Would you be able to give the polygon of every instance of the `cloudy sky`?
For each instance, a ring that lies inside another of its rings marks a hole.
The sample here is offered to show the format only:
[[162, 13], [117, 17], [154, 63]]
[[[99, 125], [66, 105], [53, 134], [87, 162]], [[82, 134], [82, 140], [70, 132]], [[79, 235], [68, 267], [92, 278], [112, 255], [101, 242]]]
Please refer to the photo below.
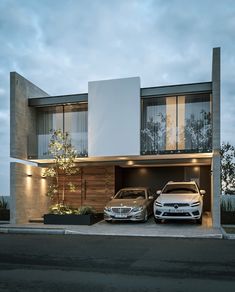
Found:
[[54, 95], [87, 92], [88, 81], [135, 76], [141, 76], [141, 87], [157, 86], [171, 84], [211, 81], [211, 64], [212, 48], [220, 45], [222, 56], [222, 139], [235, 144], [234, 126], [235, 122], [235, 1], [229, 0], [134, 0], [0, 0], [0, 135], [0, 178], [1, 184], [0, 195], [9, 195], [9, 71], [16, 71], [50, 94]]

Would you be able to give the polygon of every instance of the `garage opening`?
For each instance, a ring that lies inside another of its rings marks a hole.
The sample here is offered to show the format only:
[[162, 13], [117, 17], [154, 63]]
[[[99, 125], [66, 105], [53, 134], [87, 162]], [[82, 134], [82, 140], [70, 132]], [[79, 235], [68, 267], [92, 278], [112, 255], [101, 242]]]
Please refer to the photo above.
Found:
[[211, 211], [211, 170], [210, 166], [170, 166], [165, 167], [116, 167], [115, 172], [115, 191], [125, 187], [149, 187], [155, 192], [158, 190], [162, 189], [165, 184], [169, 181], [188, 181], [193, 180], [198, 183], [200, 189], [203, 189], [207, 192], [204, 196], [204, 211]]

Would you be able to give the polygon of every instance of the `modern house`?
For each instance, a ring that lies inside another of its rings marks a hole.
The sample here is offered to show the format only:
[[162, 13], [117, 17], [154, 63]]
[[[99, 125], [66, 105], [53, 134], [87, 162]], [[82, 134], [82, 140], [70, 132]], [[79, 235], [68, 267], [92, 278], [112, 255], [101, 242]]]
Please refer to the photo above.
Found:
[[11, 162], [11, 221], [17, 223], [24, 223], [34, 217], [41, 217], [48, 209], [48, 199], [45, 195], [47, 187], [47, 180], [42, 177], [42, 168], [53, 162], [48, 153], [48, 145], [51, 129], [63, 129], [71, 134], [72, 142], [79, 155], [77, 162], [80, 168], [79, 174], [73, 176], [73, 181], [79, 186], [76, 192], [69, 193], [66, 197], [66, 203], [78, 207], [81, 203], [81, 198], [85, 205], [90, 205], [99, 210], [103, 210], [104, 205], [116, 191], [122, 187], [135, 186], [148, 186], [155, 190], [162, 188], [167, 181], [196, 180], [202, 189], [206, 190], [204, 201], [205, 211], [211, 212], [214, 227], [220, 226], [220, 48], [214, 48], [212, 62], [212, 78], [209, 82], [140, 88], [140, 77], [88, 82], [88, 93], [57, 96], [51, 96], [15, 72], [10, 74], [11, 122], [11, 146], [10, 156], [21, 162]]

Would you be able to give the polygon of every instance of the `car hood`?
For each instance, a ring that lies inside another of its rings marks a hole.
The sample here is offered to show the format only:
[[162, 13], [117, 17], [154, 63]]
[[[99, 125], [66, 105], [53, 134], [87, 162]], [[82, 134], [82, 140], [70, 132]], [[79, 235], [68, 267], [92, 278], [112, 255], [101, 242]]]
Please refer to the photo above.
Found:
[[139, 207], [144, 205], [146, 201], [145, 199], [136, 199], [138, 200], [134, 199], [114, 199], [110, 201], [106, 206], [107, 207]]
[[200, 195], [198, 194], [188, 194], [182, 193], [184, 194], [161, 194], [157, 199], [158, 202], [163, 203], [186, 203], [190, 204], [192, 203], [200, 200]]

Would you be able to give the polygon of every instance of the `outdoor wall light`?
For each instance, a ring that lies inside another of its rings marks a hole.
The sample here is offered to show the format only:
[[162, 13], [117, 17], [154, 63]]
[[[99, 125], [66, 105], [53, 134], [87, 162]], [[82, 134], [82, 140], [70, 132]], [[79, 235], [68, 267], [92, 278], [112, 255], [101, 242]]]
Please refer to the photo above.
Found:
[[199, 167], [195, 167], [192, 169], [196, 172], [199, 172], [200, 168]]
[[133, 161], [129, 161], [128, 160], [127, 165], [131, 165], [129, 166], [134, 165], [134, 162]]

